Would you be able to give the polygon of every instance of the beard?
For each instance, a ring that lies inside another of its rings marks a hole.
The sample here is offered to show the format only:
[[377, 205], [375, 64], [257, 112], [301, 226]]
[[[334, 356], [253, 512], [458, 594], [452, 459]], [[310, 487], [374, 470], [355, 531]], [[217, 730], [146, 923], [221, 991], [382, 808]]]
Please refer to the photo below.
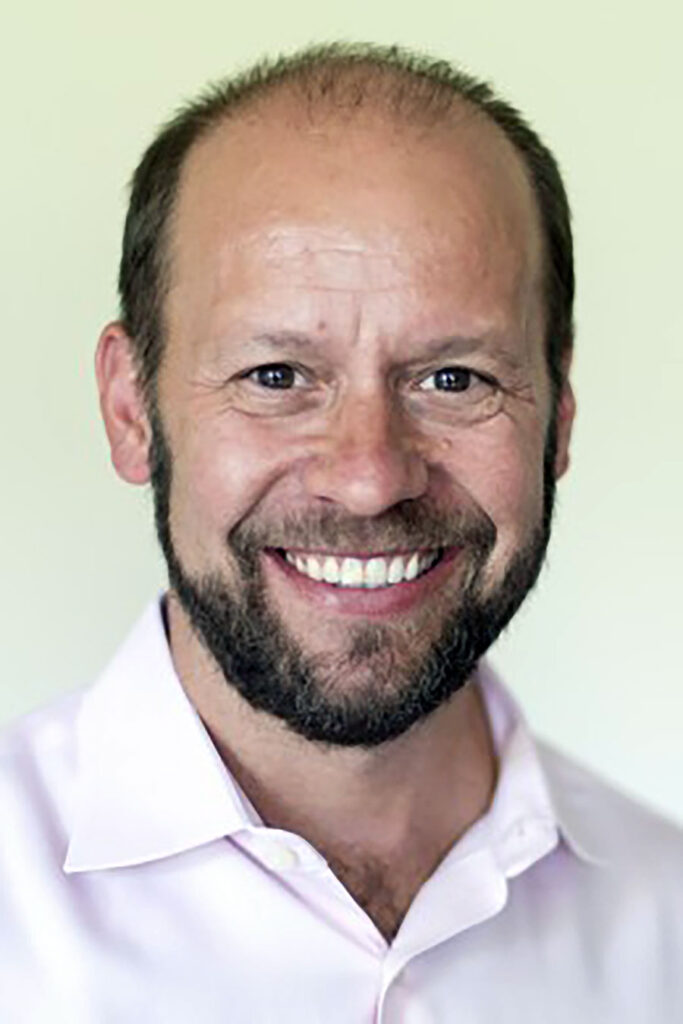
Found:
[[[173, 460], [156, 404], [152, 402], [150, 460], [156, 531], [167, 566], [169, 581], [196, 636], [218, 666], [224, 678], [254, 709], [274, 716], [306, 740], [329, 746], [372, 748], [396, 738], [444, 704], [470, 680], [479, 660], [503, 631], [537, 581], [549, 542], [555, 491], [556, 418], [553, 414], [545, 442], [543, 515], [511, 559], [501, 580], [486, 591], [485, 572], [498, 535], [494, 523], [482, 509], [445, 512], [414, 500], [401, 502], [373, 520], [341, 520], [333, 514], [286, 520], [264, 531], [246, 521], [229, 531], [225, 541], [239, 570], [239, 581], [230, 586], [218, 571], [194, 577], [183, 565], [172, 539], [170, 518]], [[375, 549], [458, 546], [465, 565], [458, 594], [453, 597], [437, 636], [425, 651], [419, 628], [362, 622], [349, 625], [349, 645], [342, 654], [307, 654], [268, 602], [261, 558], [265, 548], [335, 548], [342, 541], [370, 547], [381, 538]]]

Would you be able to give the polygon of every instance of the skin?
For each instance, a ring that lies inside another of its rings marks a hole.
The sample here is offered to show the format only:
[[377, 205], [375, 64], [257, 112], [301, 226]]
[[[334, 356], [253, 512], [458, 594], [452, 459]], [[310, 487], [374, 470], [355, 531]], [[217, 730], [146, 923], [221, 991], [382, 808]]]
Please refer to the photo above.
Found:
[[[476, 115], [428, 131], [396, 130], [368, 112], [346, 124], [301, 122], [285, 98], [254, 117], [235, 121], [195, 147], [185, 165], [174, 226], [172, 283], [167, 306], [167, 344], [159, 380], [159, 407], [173, 456], [172, 531], [178, 554], [194, 574], [215, 570], [238, 587], [238, 574], [225, 545], [226, 530], [247, 520], [280, 545], [282, 520], [299, 524], [295, 547], [331, 548], [313, 527], [316, 512], [334, 510], [343, 540], [333, 550], [379, 552], [403, 545], [373, 525], [400, 501], [428, 500], [435, 509], [482, 508], [497, 526], [497, 539], [486, 570], [487, 587], [495, 585], [541, 515], [543, 450], [551, 408], [543, 342], [542, 249], [534, 200], [518, 157], [494, 126]], [[324, 747], [298, 737], [270, 716], [254, 711], [224, 679], [193, 633], [177, 600], [169, 593], [168, 622], [173, 659], [180, 678], [226, 763], [268, 824], [302, 834], [320, 851], [389, 941], [417, 891], [455, 841], [488, 808], [495, 785], [496, 763], [486, 716], [476, 686], [468, 686], [407, 733], [374, 749]], [[446, 581], [414, 608], [383, 620], [392, 641], [367, 664], [344, 664], [355, 617], [302, 597], [263, 559], [268, 600], [305, 653], [337, 660], [329, 685], [352, 688], [390, 664], [399, 675], [423, 655], [457, 596], [461, 569], [457, 558]], [[129, 338], [117, 322], [101, 334], [96, 361], [102, 411], [115, 468], [122, 478], [137, 485], [148, 482], [150, 427], [135, 375]], [[498, 409], [474, 423], [456, 396], [434, 390], [434, 371], [455, 364], [497, 378], [502, 392]], [[300, 369], [293, 390], [275, 390], [237, 377], [272, 362]], [[558, 410], [557, 478], [566, 470], [575, 399], [566, 380]], [[428, 343], [457, 335], [470, 340], [457, 356], [428, 357]], [[286, 332], [307, 338], [311, 348], [264, 345], [257, 336]]]

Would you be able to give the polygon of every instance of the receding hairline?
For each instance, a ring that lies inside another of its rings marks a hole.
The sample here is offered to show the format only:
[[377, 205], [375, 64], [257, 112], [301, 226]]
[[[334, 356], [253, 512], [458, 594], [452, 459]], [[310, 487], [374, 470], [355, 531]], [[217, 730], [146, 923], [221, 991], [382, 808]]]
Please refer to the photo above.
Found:
[[[547, 257], [547, 249], [541, 214], [530, 173], [522, 155], [492, 117], [465, 98], [454, 95], [452, 104], [429, 124], [425, 125], [418, 120], [406, 124], [396, 112], [379, 103], [373, 103], [372, 98], [349, 114], [324, 105], [321, 110], [305, 110], [301, 107], [297, 90], [289, 88], [290, 83], [284, 82], [218, 118], [194, 141], [185, 154], [180, 171], [172, 210], [169, 216], [164, 246], [166, 261], [167, 284], [171, 287], [174, 251], [177, 241], [177, 220], [182, 198], [196, 163], [208, 155], [219, 137], [226, 148], [230, 146], [230, 128], [236, 128], [234, 140], [238, 147], [241, 128], [260, 133], [267, 132], [274, 119], [278, 129], [301, 139], [305, 146], [307, 128], [313, 128], [321, 141], [332, 148], [337, 144], [339, 134], [356, 129], [380, 136], [384, 130], [395, 131], [397, 139], [404, 142], [406, 127], [420, 146], [430, 147], [430, 134], [452, 135], [456, 144], [460, 133], [482, 132], [499, 147], [507, 163], [506, 174], [516, 177], [516, 185], [524, 194], [521, 213], [535, 239], [537, 265], [542, 278]], [[329, 130], [330, 139], [324, 138]]]
[[[305, 76], [300, 78], [296, 71], [272, 80], [268, 79], [216, 112], [201, 128], [184, 154], [180, 170], [181, 176], [191, 157], [217, 134], [225, 131], [232, 124], [260, 128], [275, 115], [279, 115], [289, 128], [302, 131], [306, 128], [339, 130], [354, 124], [376, 125], [402, 132], [411, 131], [425, 139], [435, 129], [456, 131], [459, 127], [477, 124], [497, 138], [507, 152], [512, 155], [533, 195], [533, 180], [525, 157], [490, 112], [466, 95], [457, 92], [444, 82], [436, 83], [424, 77], [417, 79], [412, 71], [397, 66], [377, 64], [367, 57], [367, 64], [360, 61], [347, 65], [340, 59], [331, 60], [332, 67], [307, 68]], [[326, 70], [330, 76], [330, 89], [324, 88]]]
[[572, 346], [574, 282], [571, 216], [562, 178], [554, 156], [521, 113], [487, 82], [454, 63], [398, 46], [362, 43], [335, 42], [306, 47], [292, 54], [266, 58], [229, 77], [216, 81], [182, 107], [162, 126], [142, 158], [134, 174], [119, 273], [121, 319], [132, 337], [143, 389], [151, 388], [164, 350], [163, 306], [168, 284], [166, 243], [169, 238], [183, 170], [195, 149], [233, 118], [258, 118], [261, 107], [284, 95], [296, 97], [297, 116], [322, 120], [326, 111], [338, 121], [349, 121], [372, 108], [405, 128], [411, 125], [423, 130], [452, 118], [455, 110], [493, 125], [521, 164], [521, 173], [531, 187], [533, 208], [540, 221], [544, 254], [548, 360], [556, 391], [562, 381], [561, 353]]

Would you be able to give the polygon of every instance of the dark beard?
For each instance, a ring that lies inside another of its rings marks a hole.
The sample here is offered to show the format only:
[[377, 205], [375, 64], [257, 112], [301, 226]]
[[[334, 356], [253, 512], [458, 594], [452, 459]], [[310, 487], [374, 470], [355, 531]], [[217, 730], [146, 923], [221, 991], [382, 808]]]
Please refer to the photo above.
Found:
[[[358, 522], [354, 539], [359, 540], [359, 530], [368, 530], [368, 539], [395, 537], [383, 547], [463, 547], [459, 557], [468, 559], [462, 587], [452, 614], [446, 616], [440, 635], [419, 662], [409, 656], [417, 645], [409, 630], [368, 622], [355, 623], [349, 630], [350, 648], [336, 659], [322, 655], [306, 656], [266, 603], [261, 557], [264, 547], [314, 547], [311, 521], [280, 523], [281, 540], [262, 536], [247, 525], [238, 524], [226, 538], [237, 564], [241, 581], [231, 589], [216, 572], [194, 579], [184, 570], [173, 544], [170, 527], [172, 456], [157, 409], [151, 408], [152, 437], [150, 457], [157, 534], [167, 565], [170, 583], [196, 635], [218, 665], [225, 678], [253, 708], [275, 716], [307, 740], [335, 746], [374, 747], [399, 736], [439, 707], [468, 682], [477, 663], [515, 614], [538, 578], [549, 540], [555, 490], [554, 465], [556, 442], [555, 417], [549, 428], [544, 459], [544, 506], [542, 519], [510, 563], [502, 581], [486, 597], [482, 596], [483, 573], [497, 536], [495, 525], [483, 511], [456, 514], [448, 523], [443, 515], [415, 501], [401, 502], [369, 524]], [[325, 517], [315, 523], [317, 546], [333, 548], [346, 525]], [[365, 668], [365, 681], [351, 689], [343, 684], [353, 669]]]

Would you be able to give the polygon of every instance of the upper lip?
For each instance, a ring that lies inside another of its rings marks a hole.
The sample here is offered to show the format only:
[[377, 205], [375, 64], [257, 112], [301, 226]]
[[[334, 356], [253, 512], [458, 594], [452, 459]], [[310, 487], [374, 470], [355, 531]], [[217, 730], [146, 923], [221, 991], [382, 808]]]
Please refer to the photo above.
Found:
[[431, 547], [417, 547], [380, 551], [376, 550], [361, 552], [363, 551], [343, 551], [311, 548], [295, 547], [285, 547], [277, 549], [289, 552], [293, 554], [306, 554], [324, 556], [329, 556], [338, 558], [351, 557], [366, 559], [374, 557], [381, 557], [386, 558], [401, 555], [420, 553], [424, 553], [441, 550], [441, 546], [433, 546]]

